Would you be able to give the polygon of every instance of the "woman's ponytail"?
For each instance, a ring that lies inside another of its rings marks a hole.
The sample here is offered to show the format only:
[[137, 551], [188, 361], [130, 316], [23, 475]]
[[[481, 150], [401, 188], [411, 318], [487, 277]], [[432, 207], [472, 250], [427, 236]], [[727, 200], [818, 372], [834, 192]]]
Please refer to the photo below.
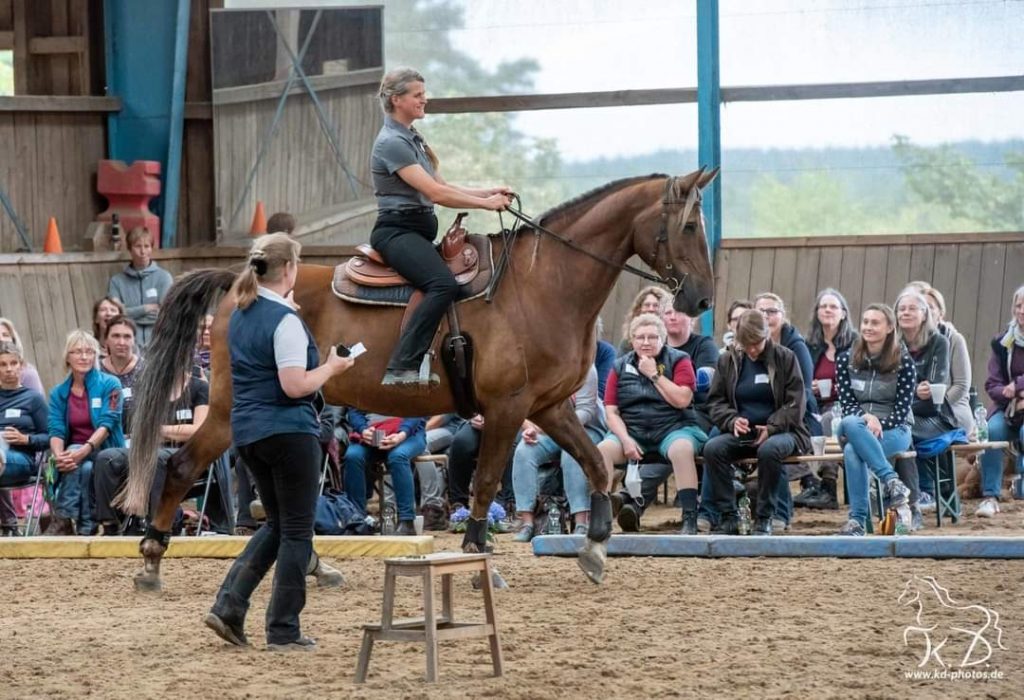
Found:
[[257, 289], [260, 282], [277, 282], [284, 273], [284, 268], [288, 262], [298, 264], [301, 244], [282, 232], [259, 237], [253, 243], [248, 256], [246, 269], [237, 276], [232, 288], [238, 309], [245, 309], [253, 303], [257, 296]]

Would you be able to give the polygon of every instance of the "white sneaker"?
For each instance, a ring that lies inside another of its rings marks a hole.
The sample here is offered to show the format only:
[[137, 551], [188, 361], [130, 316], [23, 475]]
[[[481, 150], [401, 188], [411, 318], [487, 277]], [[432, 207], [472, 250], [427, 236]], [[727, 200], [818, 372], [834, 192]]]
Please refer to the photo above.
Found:
[[923, 492], [920, 493], [917, 505], [922, 512], [934, 512], [937, 506], [933, 497], [930, 493]]
[[975, 511], [975, 517], [993, 518], [996, 513], [1000, 512], [999, 506], [997, 500], [994, 498], [989, 497], [984, 499]]

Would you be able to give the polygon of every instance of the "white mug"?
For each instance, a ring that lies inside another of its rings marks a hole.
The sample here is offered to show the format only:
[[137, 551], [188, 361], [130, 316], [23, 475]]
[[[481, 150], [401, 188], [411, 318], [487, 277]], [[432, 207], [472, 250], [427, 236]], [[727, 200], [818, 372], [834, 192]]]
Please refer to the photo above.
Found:
[[929, 382], [929, 386], [930, 388], [932, 401], [937, 406], [941, 406], [944, 401], [947, 389], [947, 385], [943, 383], [933, 383]]
[[831, 397], [832, 391], [832, 379], [817, 379], [819, 394], [822, 399], [827, 399]]

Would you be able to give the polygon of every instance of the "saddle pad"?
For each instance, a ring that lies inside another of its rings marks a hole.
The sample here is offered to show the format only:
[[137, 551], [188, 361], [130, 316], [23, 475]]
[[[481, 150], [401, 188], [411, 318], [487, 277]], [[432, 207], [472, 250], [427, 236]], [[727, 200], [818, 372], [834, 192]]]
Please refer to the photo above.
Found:
[[[406, 305], [415, 289], [412, 285], [385, 287], [375, 287], [356, 284], [345, 275], [345, 262], [335, 267], [332, 283], [332, 291], [339, 298], [347, 302], [370, 305], [395, 306], [401, 307]], [[456, 299], [457, 303], [476, 298], [484, 294], [492, 278], [494, 268], [490, 236], [471, 234], [465, 240], [476, 249], [479, 259], [479, 271], [476, 277], [467, 284], [460, 286]]]

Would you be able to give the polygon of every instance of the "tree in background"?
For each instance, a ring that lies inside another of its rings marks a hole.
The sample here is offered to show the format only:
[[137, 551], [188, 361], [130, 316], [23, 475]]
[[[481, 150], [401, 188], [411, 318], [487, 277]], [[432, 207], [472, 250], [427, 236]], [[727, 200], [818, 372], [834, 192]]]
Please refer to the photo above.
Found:
[[14, 94], [13, 51], [0, 51], [0, 96]]
[[[464, 185], [507, 184], [522, 195], [524, 208], [533, 215], [569, 197], [560, 179], [562, 163], [554, 139], [533, 139], [514, 128], [514, 115], [509, 113], [431, 114], [417, 126], [441, 158], [441, 171], [446, 179]], [[454, 45], [451, 32], [465, 26], [463, 8], [450, 0], [409, 0], [400, 3], [388, 3], [386, 19], [387, 27], [385, 51], [388, 69], [401, 65], [413, 66], [425, 76], [429, 97], [511, 94], [532, 90], [539, 66], [535, 60], [526, 58], [499, 64], [490, 71]]]

